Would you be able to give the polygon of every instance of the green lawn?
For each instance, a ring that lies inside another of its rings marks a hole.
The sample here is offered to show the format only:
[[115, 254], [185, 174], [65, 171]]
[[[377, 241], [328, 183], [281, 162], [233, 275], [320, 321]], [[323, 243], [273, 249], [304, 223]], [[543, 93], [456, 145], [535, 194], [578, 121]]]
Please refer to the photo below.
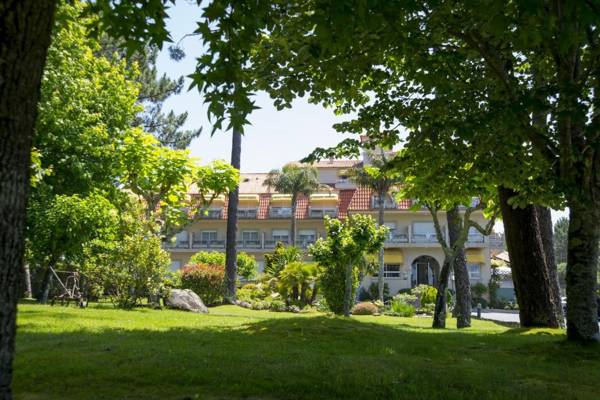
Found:
[[247, 310], [232, 306], [213, 307], [208, 316], [168, 310], [146, 310], [124, 311], [98, 306], [82, 309], [24, 304], [20, 306], [14, 389], [17, 399], [306, 399], [316, 400], [331, 398], [356, 399], [489, 399], [600, 399], [600, 346], [583, 347], [567, 343], [562, 331], [509, 329], [490, 322], [474, 321], [474, 327], [460, 332], [453, 329], [438, 331], [429, 328], [431, 319], [360, 316], [346, 319], [316, 314], [294, 314]]

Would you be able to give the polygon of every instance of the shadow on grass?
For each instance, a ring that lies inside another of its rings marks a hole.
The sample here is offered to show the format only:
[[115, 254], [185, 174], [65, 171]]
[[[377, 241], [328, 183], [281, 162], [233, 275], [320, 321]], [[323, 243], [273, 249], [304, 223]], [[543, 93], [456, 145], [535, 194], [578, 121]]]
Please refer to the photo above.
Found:
[[31, 323], [20, 326], [15, 367], [15, 392], [17, 398], [96, 399], [130, 398], [135, 399], [241, 398], [266, 399], [356, 399], [547, 398], [595, 398], [600, 371], [600, 349], [574, 350], [561, 337], [551, 336], [485, 334], [481, 332], [445, 332], [437, 330], [426, 334], [412, 326], [385, 325], [356, 320], [320, 316], [305, 318], [292, 317], [259, 320], [226, 327], [173, 328], [168, 330], [142, 329], [115, 328], [54, 333], [35, 331]]

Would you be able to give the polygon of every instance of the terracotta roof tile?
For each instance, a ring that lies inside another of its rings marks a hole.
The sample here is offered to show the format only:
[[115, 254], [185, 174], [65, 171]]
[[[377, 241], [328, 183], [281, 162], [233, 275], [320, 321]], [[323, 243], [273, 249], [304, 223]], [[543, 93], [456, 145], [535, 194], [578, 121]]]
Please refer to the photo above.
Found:
[[268, 217], [268, 212], [271, 195], [270, 193], [261, 193], [260, 195], [258, 212], [257, 215], [257, 219], [267, 219]]
[[296, 216], [297, 219], [306, 219], [308, 216], [309, 202], [309, 198], [301, 194], [300, 194], [297, 201]]
[[349, 205], [348, 210], [352, 211], [365, 210], [371, 210], [371, 200], [372, 190], [368, 188], [364, 187], [358, 187], [355, 191], [351, 201]]
[[354, 194], [356, 190], [354, 189], [347, 190], [341, 190], [339, 193], [338, 214], [339, 218], [345, 218], [347, 215], [348, 208], [352, 200]]

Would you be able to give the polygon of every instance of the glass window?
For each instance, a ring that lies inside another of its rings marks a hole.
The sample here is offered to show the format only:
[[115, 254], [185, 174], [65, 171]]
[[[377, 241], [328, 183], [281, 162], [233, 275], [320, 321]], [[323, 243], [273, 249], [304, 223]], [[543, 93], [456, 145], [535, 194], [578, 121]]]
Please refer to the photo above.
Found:
[[173, 260], [170, 265], [170, 270], [172, 271], [176, 271], [180, 269], [181, 267], [181, 261], [177, 260]]
[[470, 264], [468, 265], [469, 279], [473, 280], [477, 280], [481, 279], [481, 266], [478, 264]]
[[287, 218], [291, 217], [291, 207], [270, 207], [270, 216], [274, 218]]
[[[402, 265], [400, 264], [384, 264], [384, 278], [399, 278], [401, 277], [401, 273]], [[378, 272], [374, 272], [373, 276], [376, 277], [378, 276]]]
[[217, 231], [202, 231], [201, 234], [201, 240], [204, 242], [216, 241], [217, 239]]
[[259, 233], [258, 231], [243, 231], [242, 234], [242, 240], [245, 242], [251, 242], [255, 243], [256, 242], [260, 242]]
[[434, 223], [432, 222], [414, 222], [413, 225], [413, 233], [419, 235], [430, 235], [435, 234], [435, 230]]
[[272, 239], [276, 242], [280, 242], [287, 243], [289, 239], [289, 231], [287, 230], [273, 230], [272, 233]]
[[301, 242], [313, 243], [316, 239], [316, 232], [313, 230], [300, 230], [298, 233], [298, 241]]

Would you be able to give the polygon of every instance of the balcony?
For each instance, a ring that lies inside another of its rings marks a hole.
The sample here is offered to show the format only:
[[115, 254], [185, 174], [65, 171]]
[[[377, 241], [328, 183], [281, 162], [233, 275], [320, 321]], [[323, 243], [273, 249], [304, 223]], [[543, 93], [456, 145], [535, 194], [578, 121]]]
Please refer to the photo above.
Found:
[[225, 240], [194, 240], [192, 243], [192, 248], [211, 249], [223, 249], [225, 246]]
[[411, 242], [414, 243], [437, 243], [437, 235], [434, 233], [428, 233], [424, 234], [413, 234], [411, 238]]
[[409, 242], [409, 237], [407, 233], [400, 232], [394, 231], [396, 230], [391, 230], [388, 234], [385, 241], [386, 244], [407, 243]]
[[300, 248], [305, 249], [309, 247], [311, 245], [315, 243], [315, 239], [314, 238], [312, 239], [304, 239], [296, 240], [296, 246]]
[[164, 248], [173, 249], [185, 249], [189, 248], [189, 243], [186, 239], [185, 241], [181, 240], [181, 241], [172, 242], [168, 241], [163, 242], [163, 246]]
[[483, 235], [481, 234], [469, 234], [468, 237], [467, 242], [470, 243], [484, 243], [485, 239]]
[[289, 245], [289, 239], [279, 240], [275, 240], [269, 239], [271, 240], [265, 240], [264, 243], [264, 248], [267, 249], [274, 249], [277, 243], [281, 243], [284, 245]]
[[260, 249], [262, 248], [262, 244], [260, 240], [237, 240], [236, 243], [237, 248], [248, 249]]
[[206, 213], [200, 213], [199, 217], [202, 219], [222, 219], [223, 209], [219, 208], [220, 209], [208, 209]]
[[237, 212], [237, 217], [241, 219], [256, 219], [257, 215], [258, 209], [254, 208], [247, 208], [245, 209], [238, 209]]
[[291, 208], [287, 207], [270, 207], [269, 212], [269, 217], [272, 218], [278, 218], [280, 219], [291, 218]]
[[315, 209], [311, 208], [309, 211], [309, 217], [312, 218], [323, 218], [326, 216], [333, 218], [337, 217], [338, 213], [336, 208], [328, 209]]

